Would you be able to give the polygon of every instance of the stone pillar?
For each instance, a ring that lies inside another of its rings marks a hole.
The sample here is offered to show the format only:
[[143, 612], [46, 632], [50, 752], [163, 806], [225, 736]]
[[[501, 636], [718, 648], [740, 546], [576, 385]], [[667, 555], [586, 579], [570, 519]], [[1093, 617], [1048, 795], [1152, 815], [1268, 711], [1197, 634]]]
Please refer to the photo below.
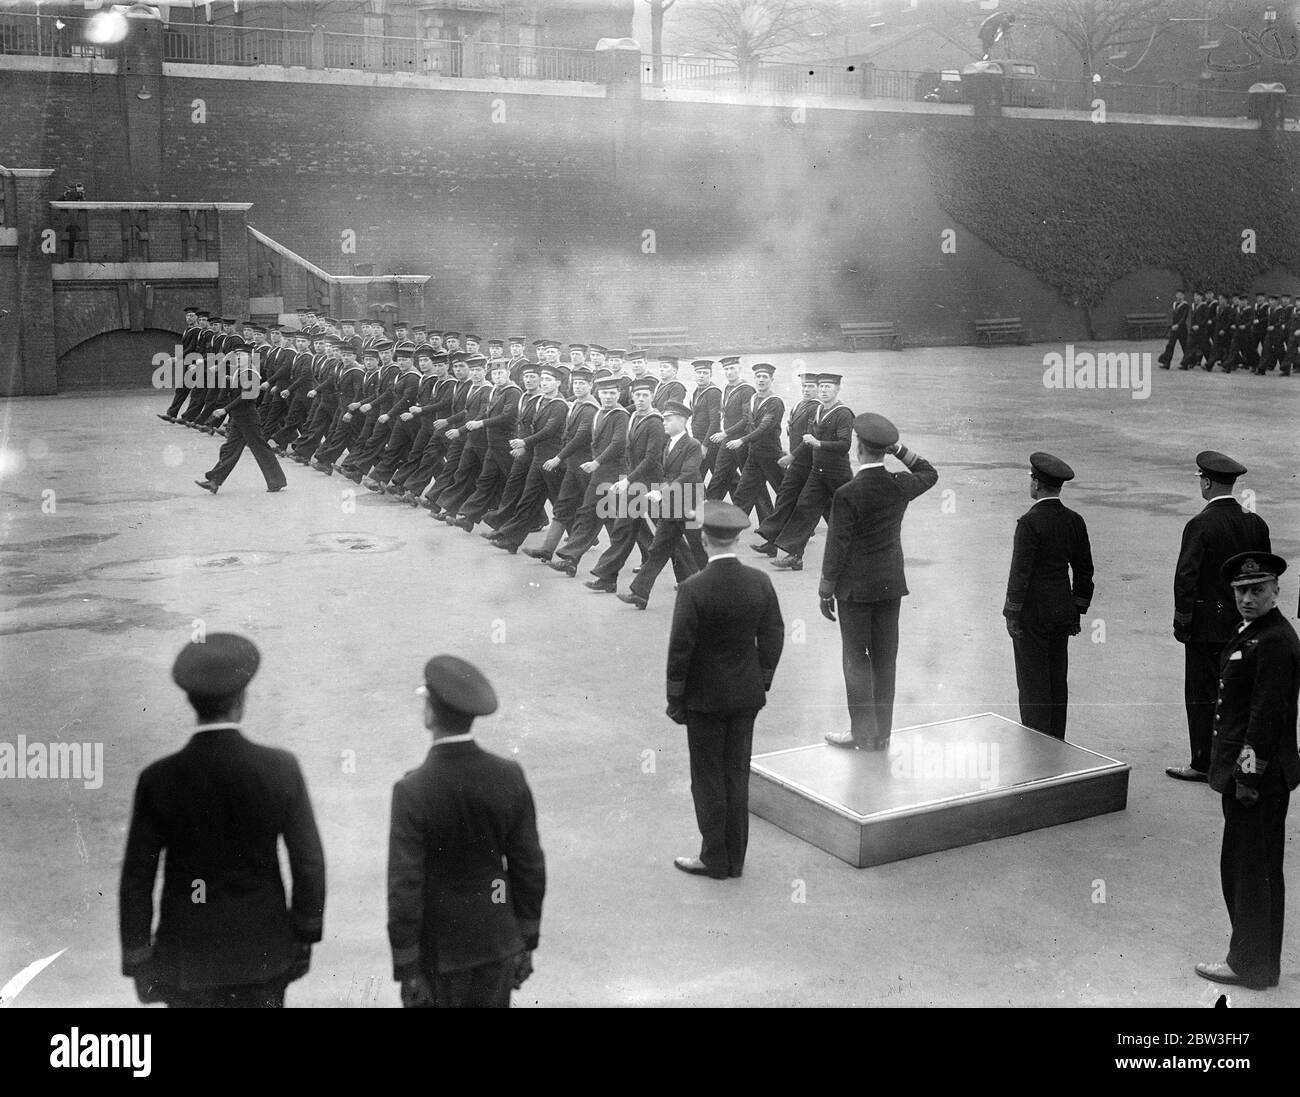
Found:
[[219, 204], [216, 208], [217, 227], [218, 295], [222, 315], [240, 317], [247, 315], [250, 283], [249, 236], [247, 231], [246, 212], [249, 207], [245, 204]]
[[313, 69], [324, 69], [325, 63], [324, 32], [322, 26], [315, 26], [311, 31], [308, 65]]
[[1251, 119], [1258, 120], [1260, 131], [1272, 134], [1282, 129], [1284, 125], [1286, 88], [1282, 83], [1256, 83], [1248, 90], [1248, 114]]
[[157, 200], [161, 183], [163, 159], [162, 136], [162, 110], [163, 90], [162, 79], [163, 37], [161, 20], [156, 16], [141, 12], [130, 15], [128, 33], [119, 50], [118, 82], [132, 191], [121, 198]]
[[53, 394], [57, 392], [51, 263], [56, 256], [43, 250], [43, 233], [51, 224], [48, 187], [52, 169], [0, 169], [0, 181], [13, 203], [6, 202], [4, 226], [0, 226], [0, 310], [9, 314], [0, 320], [0, 396]]

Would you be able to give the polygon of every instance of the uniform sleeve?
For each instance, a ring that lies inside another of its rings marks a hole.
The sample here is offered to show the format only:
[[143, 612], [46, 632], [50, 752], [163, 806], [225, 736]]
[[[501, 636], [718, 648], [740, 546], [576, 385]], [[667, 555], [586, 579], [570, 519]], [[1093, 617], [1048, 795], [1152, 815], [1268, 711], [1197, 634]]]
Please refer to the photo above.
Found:
[[895, 455], [909, 468], [907, 473], [894, 475], [895, 482], [902, 490], [909, 501], [918, 497], [936, 484], [938, 479], [937, 470], [924, 458], [900, 444]]
[[1176, 627], [1189, 628], [1192, 622], [1198, 578], [1204, 554], [1204, 546], [1198, 523], [1190, 522], [1184, 529], [1175, 573], [1174, 590], [1174, 623]]
[[826, 598], [834, 595], [838, 581], [848, 558], [848, 551], [856, 521], [856, 515], [848, 489], [852, 487], [852, 482], [835, 492], [832, 500], [831, 517], [823, 560], [821, 578], [818, 590], [819, 597]]
[[391, 805], [388, 866], [388, 933], [393, 959], [394, 978], [399, 981], [417, 974], [420, 969], [420, 944], [424, 913], [424, 871], [425, 849], [418, 810], [412, 793], [400, 782], [394, 786]]
[[691, 591], [681, 590], [676, 600], [670, 635], [667, 668], [667, 697], [670, 703], [684, 698], [687, 677], [696, 641], [698, 622], [698, 613]]
[[152, 957], [153, 892], [159, 857], [165, 845], [162, 822], [151, 797], [146, 776], [142, 775], [137, 784], [132, 815], [122, 869], [119, 896], [120, 935], [122, 950], [122, 973], [129, 977]]
[[721, 390], [711, 390], [719, 393], [716, 401], [711, 398], [706, 400], [706, 409], [708, 426], [704, 436], [706, 440], [721, 429]]
[[[725, 431], [728, 440], [733, 440], [744, 437], [749, 431], [751, 426], [750, 403], [754, 395], [754, 388], [743, 384], [742, 388], [745, 392], [743, 404], [744, 411], [740, 418], [728, 428]], [[733, 401], [738, 394], [734, 394]]]
[[663, 421], [657, 416], [651, 415], [642, 428], [648, 433], [644, 455], [636, 467], [630, 470], [628, 476], [629, 480], [634, 483], [648, 484], [659, 476], [662, 469], [662, 459], [665, 440]]
[[822, 439], [820, 448], [825, 452], [849, 454], [853, 431], [853, 417], [852, 412], [845, 409], [849, 414], [835, 416], [835, 434], [829, 438]]
[[776, 592], [770, 580], [764, 575], [767, 589], [767, 599], [758, 629], [757, 638], [759, 659], [765, 690], [770, 690], [784, 644], [784, 624]]
[[1076, 546], [1077, 552], [1070, 562], [1072, 577], [1072, 590], [1076, 608], [1079, 614], [1083, 615], [1088, 611], [1094, 592], [1094, 569], [1087, 529], [1082, 517], [1078, 517], [1078, 542]]
[[1025, 516], [1017, 522], [1006, 598], [1002, 616], [1010, 618], [1018, 617], [1022, 612], [1038, 547], [1038, 536]]
[[1287, 711], [1293, 712], [1297, 668], [1289, 646], [1280, 636], [1267, 635], [1256, 645], [1249, 717], [1243, 744], [1234, 768], [1233, 778], [1247, 787], [1257, 788], [1268, 766], [1272, 762], [1282, 740]]
[[600, 464], [606, 464], [616, 461], [626, 452], [627, 432], [627, 421], [626, 417], [620, 417], [609, 445], [598, 455], [593, 458]]
[[780, 424], [784, 414], [784, 404], [779, 400], [768, 400], [765, 405], [757, 423], [752, 431], [744, 436], [742, 440], [748, 443], [752, 443], [766, 434], [775, 434], [779, 440]]
[[563, 460], [586, 449], [590, 448], [592, 440], [592, 428], [594, 420], [594, 414], [585, 414], [580, 411], [577, 428], [571, 440], [562, 448], [557, 457]]
[[292, 884], [291, 912], [295, 935], [303, 943], [315, 943], [321, 940], [323, 933], [323, 913], [326, 895], [324, 854], [307, 787], [298, 763], [294, 760], [292, 764], [293, 793], [284, 827], [284, 839], [289, 861]]
[[508, 836], [506, 850], [507, 868], [514, 911], [527, 949], [532, 950], [538, 947], [542, 909], [546, 883], [545, 862], [537, 831], [535, 807], [531, 792], [521, 772], [520, 777], [521, 788], [518, 813]]

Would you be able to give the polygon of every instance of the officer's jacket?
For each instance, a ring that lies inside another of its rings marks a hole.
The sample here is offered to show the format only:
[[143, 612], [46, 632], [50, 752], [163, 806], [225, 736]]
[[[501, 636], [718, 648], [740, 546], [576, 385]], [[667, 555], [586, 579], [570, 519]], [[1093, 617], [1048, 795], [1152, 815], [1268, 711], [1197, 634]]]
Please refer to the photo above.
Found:
[[1094, 570], [1086, 524], [1081, 516], [1056, 498], [1045, 498], [1036, 502], [1017, 522], [1006, 598], [1003, 615], [1029, 625], [1072, 625], [1089, 608], [1094, 590]]
[[[183, 749], [148, 766], [138, 780], [121, 876], [120, 925], [124, 971], [152, 958], [161, 981], [186, 989], [229, 984], [266, 982], [285, 972], [295, 959], [299, 944], [321, 940], [325, 889], [324, 858], [305, 781], [292, 753], [253, 743], [232, 726], [197, 731]], [[165, 868], [157, 932], [152, 932], [153, 892], [159, 856], [165, 853]], [[276, 848], [283, 836], [292, 880], [292, 903], [287, 906]]]
[[1268, 526], [1259, 515], [1246, 512], [1234, 498], [1225, 496], [1211, 501], [1185, 525], [1174, 580], [1174, 622], [1176, 627], [1190, 629], [1190, 642], [1220, 644], [1231, 638], [1241, 620], [1231, 587], [1220, 579], [1220, 567], [1230, 557], [1245, 551], [1270, 552], [1271, 548]]
[[1276, 606], [1266, 614], [1247, 624], [1229, 640], [1222, 651], [1209, 778], [1211, 787], [1220, 792], [1232, 792], [1236, 781], [1270, 795], [1300, 786], [1300, 758], [1297, 754], [1297, 693], [1300, 689], [1300, 639]]
[[485, 751], [472, 740], [433, 746], [424, 763], [397, 782], [392, 793], [388, 869], [388, 928], [395, 978], [403, 979], [418, 972], [455, 972], [506, 958], [527, 948], [537, 948], [546, 880], [544, 858], [538, 838], [533, 799], [520, 765]]
[[899, 455], [910, 471], [891, 473], [882, 466], [860, 469], [856, 477], [835, 492], [819, 591], [822, 596], [834, 595], [837, 599], [853, 601], [891, 600], [907, 595], [901, 539], [901, 526], [908, 503], [934, 485], [939, 477], [934, 467], [922, 458], [903, 449]]

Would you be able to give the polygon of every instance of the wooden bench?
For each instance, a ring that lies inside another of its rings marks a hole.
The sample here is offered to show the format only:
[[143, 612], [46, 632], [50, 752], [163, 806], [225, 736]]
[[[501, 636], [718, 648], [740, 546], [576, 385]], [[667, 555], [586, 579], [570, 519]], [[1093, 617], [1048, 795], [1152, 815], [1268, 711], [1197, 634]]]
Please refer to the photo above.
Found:
[[628, 330], [629, 348], [645, 350], [652, 349], [676, 348], [684, 351], [690, 349], [688, 329], [681, 327], [676, 328], [653, 328]]
[[902, 345], [901, 336], [893, 322], [850, 322], [840, 324], [842, 337], [849, 342], [851, 349], [856, 350], [859, 340], [886, 340], [892, 349], [901, 351]]
[[988, 318], [975, 321], [976, 345], [985, 345], [992, 346], [995, 341], [1001, 342], [1014, 341], [1023, 345], [1029, 342], [1025, 326], [1021, 318], [1011, 317], [1009, 318]]
[[1152, 338], [1166, 335], [1172, 322], [1170, 316], [1159, 313], [1133, 313], [1125, 315], [1124, 322], [1126, 333], [1129, 338]]

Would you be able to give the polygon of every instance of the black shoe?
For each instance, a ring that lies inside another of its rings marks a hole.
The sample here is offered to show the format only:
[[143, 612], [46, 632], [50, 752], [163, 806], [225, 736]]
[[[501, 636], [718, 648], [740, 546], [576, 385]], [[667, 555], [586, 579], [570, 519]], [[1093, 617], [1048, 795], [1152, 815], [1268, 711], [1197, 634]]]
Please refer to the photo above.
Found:
[[509, 554], [514, 555], [518, 553], [518, 545], [502, 540], [495, 540], [489, 543], [500, 549], [507, 551]]
[[164, 421], [173, 423], [177, 420], [173, 417], [162, 413], [156, 413], [158, 418]]
[[753, 552], [769, 557], [777, 557], [778, 551], [776, 545], [770, 542], [764, 542], [750, 545]]
[[482, 531], [480, 531], [479, 536], [489, 541], [494, 541], [500, 537], [499, 532], [493, 529], [489, 529]]
[[802, 556], [788, 555], [778, 559], [771, 560], [771, 566], [780, 570], [803, 571], [803, 560]]
[[215, 495], [218, 491], [219, 485], [210, 481], [205, 479], [200, 481], [194, 481], [195, 484], [205, 490]]
[[541, 549], [533, 548], [523, 548], [522, 550], [525, 555], [545, 563], [549, 563], [552, 558], [552, 552]]
[[1168, 776], [1180, 780], [1194, 782], [1208, 782], [1208, 776], [1206, 772], [1199, 771], [1189, 765], [1180, 767], [1167, 767], [1165, 771]]
[[725, 879], [729, 877], [729, 872], [710, 869], [697, 857], [676, 857], [673, 862], [676, 868], [689, 874], [707, 876], [714, 879]]
[[616, 583], [606, 580], [598, 579], [593, 581], [587, 581], [584, 585], [589, 589], [596, 592], [607, 593], [617, 593]]
[[267, 488], [267, 493], [276, 493], [286, 489], [287, 484], [284, 484], [276, 486]]
[[475, 520], [462, 516], [453, 519], [448, 522], [449, 525], [467, 532], [472, 532], [475, 524]]
[[616, 595], [619, 601], [634, 606], [639, 610], [646, 610], [648, 604], [646, 599], [630, 592]]
[[547, 562], [548, 567], [571, 578], [576, 578], [577, 564], [563, 558], [559, 558]]

